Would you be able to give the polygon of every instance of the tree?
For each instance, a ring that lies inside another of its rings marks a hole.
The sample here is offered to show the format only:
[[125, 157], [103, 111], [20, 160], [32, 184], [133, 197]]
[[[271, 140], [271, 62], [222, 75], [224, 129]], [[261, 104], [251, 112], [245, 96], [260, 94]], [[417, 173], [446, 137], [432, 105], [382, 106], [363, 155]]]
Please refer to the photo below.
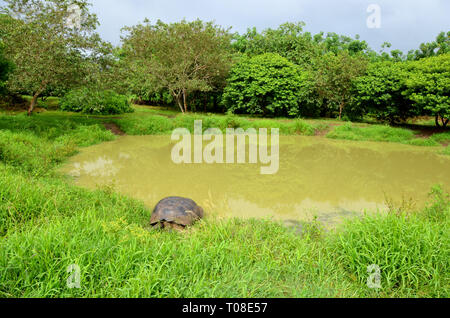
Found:
[[410, 75], [405, 79], [406, 86], [405, 95], [421, 109], [422, 114], [430, 114], [436, 117], [436, 125], [440, 126], [439, 120], [445, 128], [450, 121], [450, 53], [422, 59], [412, 62], [410, 62], [405, 66]]
[[411, 117], [419, 115], [419, 110], [413, 107], [413, 103], [405, 95], [406, 86], [405, 79], [408, 75], [404, 67], [404, 63], [397, 63], [390, 61], [384, 61], [370, 64], [365, 75], [358, 78], [353, 82], [355, 95], [354, 102], [356, 106], [367, 111], [368, 114], [373, 115], [379, 120], [387, 121], [391, 123], [397, 123], [402, 122]]
[[123, 65], [127, 68], [128, 80], [133, 83], [143, 83], [143, 87], [148, 87], [155, 92], [165, 89], [169, 91], [177, 102], [183, 114], [189, 110], [187, 100], [188, 94], [196, 91], [205, 92], [212, 91], [223, 84], [231, 66], [232, 58], [230, 46], [231, 36], [228, 31], [217, 26], [211, 22], [204, 23], [200, 19], [189, 23], [185, 20], [176, 23], [168, 24], [158, 20], [153, 26], [147, 19], [143, 24], [123, 29], [129, 33], [122, 38], [123, 44], [122, 48], [124, 59]]
[[408, 60], [418, 60], [423, 58], [430, 57], [450, 53], [450, 31], [446, 32], [441, 32], [437, 37], [435, 41], [428, 43], [422, 43], [419, 49], [414, 51], [410, 51], [408, 54]]
[[367, 59], [359, 55], [355, 56], [351, 56], [347, 51], [342, 51], [337, 54], [329, 53], [323, 56], [317, 61], [316, 86], [319, 96], [327, 100], [329, 104], [338, 106], [340, 121], [342, 118], [343, 112], [346, 106], [351, 100], [353, 96], [352, 87], [352, 82], [358, 77], [363, 75], [367, 67]]
[[267, 53], [275, 53], [285, 58], [294, 63], [302, 66], [309, 65], [313, 57], [320, 55], [320, 47], [314, 42], [311, 34], [303, 30], [305, 23], [301, 22], [298, 23], [286, 23], [281, 25], [276, 29], [269, 28], [258, 34], [256, 28], [250, 29], [243, 35], [235, 34], [233, 45], [234, 49], [239, 52], [244, 53], [250, 56], [255, 56]]
[[84, 81], [89, 73], [89, 63], [97, 59], [97, 51], [100, 41], [99, 35], [93, 32], [98, 24], [97, 17], [89, 12], [87, 0], [5, 0], [6, 5], [1, 9], [5, 15], [0, 23], [5, 33], [4, 40], [6, 45], [5, 54], [12, 60], [16, 67], [7, 85], [11, 91], [21, 93], [27, 92], [33, 95], [28, 111], [28, 115], [32, 113], [39, 96], [50, 87], [62, 86], [69, 88]]
[[13, 69], [13, 65], [10, 61], [5, 58], [4, 53], [4, 48], [2, 43], [0, 39], [0, 95], [4, 94], [6, 90], [6, 82], [8, 78], [9, 75]]
[[233, 48], [239, 52], [254, 56], [266, 53], [276, 53], [294, 63], [304, 67], [308, 67], [318, 58], [323, 54], [328, 52], [332, 52], [336, 54], [341, 51], [347, 51], [352, 55], [363, 53], [365, 54], [370, 51], [367, 42], [359, 40], [358, 34], [354, 39], [350, 37], [339, 35], [335, 33], [327, 33], [326, 35], [322, 32], [313, 36], [308, 32], [304, 32], [305, 22], [297, 23], [285, 23], [281, 25], [276, 29], [267, 28], [260, 33], [257, 32], [256, 28], [248, 29], [244, 35], [235, 34], [234, 39]]
[[300, 67], [275, 53], [267, 53], [250, 58], [244, 56], [240, 62], [232, 68], [223, 97], [223, 102], [228, 110], [235, 113], [243, 113], [267, 116], [298, 116], [300, 112], [299, 105], [302, 99], [304, 89], [304, 85], [307, 85], [307, 74], [301, 72]]

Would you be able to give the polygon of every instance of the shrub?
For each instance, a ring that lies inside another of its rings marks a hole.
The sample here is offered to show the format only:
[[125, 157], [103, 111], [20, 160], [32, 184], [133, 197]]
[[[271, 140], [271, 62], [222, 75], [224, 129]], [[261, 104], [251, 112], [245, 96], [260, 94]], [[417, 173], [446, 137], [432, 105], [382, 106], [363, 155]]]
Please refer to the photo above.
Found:
[[65, 111], [80, 112], [85, 114], [104, 115], [120, 114], [134, 112], [127, 97], [108, 90], [102, 91], [85, 88], [72, 90], [61, 99], [60, 104], [61, 110]]
[[231, 71], [227, 86], [224, 91], [223, 102], [228, 111], [235, 113], [261, 115], [270, 117], [279, 116], [298, 116], [300, 113], [299, 103], [300, 103], [303, 90], [303, 84], [306, 80], [306, 74], [301, 72], [300, 68], [277, 54], [269, 53], [250, 58], [244, 57]]
[[409, 118], [420, 114], [420, 112], [405, 95], [406, 87], [406, 79], [408, 75], [403, 64], [390, 62], [381, 62], [379, 63], [372, 63], [367, 70], [366, 75], [358, 78], [353, 83], [353, 87], [355, 95], [353, 102], [353, 106], [361, 109], [362, 112], [368, 113], [380, 120], [392, 123], [402, 122]]
[[450, 54], [443, 54], [439, 56], [421, 59], [417, 61], [406, 63], [409, 75], [406, 80], [407, 90], [404, 94], [421, 109], [422, 114], [427, 115], [432, 115], [436, 117], [436, 125], [440, 126], [439, 120], [443, 126], [447, 126], [450, 121]]

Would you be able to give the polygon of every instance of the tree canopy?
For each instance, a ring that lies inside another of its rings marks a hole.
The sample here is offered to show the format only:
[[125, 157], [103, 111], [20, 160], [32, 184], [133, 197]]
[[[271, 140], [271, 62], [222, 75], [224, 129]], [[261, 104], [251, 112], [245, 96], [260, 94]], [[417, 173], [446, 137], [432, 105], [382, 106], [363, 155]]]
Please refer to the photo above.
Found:
[[129, 33], [123, 37], [123, 57], [125, 61], [124, 65], [128, 71], [128, 81], [132, 83], [141, 82], [146, 86], [152, 86], [154, 90], [167, 89], [177, 102], [182, 112], [188, 112], [188, 105], [187, 98], [189, 93], [197, 91], [206, 92], [224, 84], [225, 79], [231, 66], [232, 58], [230, 47], [231, 34], [226, 30], [210, 22], [203, 22], [199, 20], [188, 22], [184, 20], [177, 23], [168, 24], [158, 21], [154, 24], [148, 22], [123, 29]]
[[241, 61], [232, 69], [227, 86], [224, 92], [224, 103], [229, 111], [236, 113], [246, 113], [267, 116], [298, 116], [300, 112], [299, 106], [301, 101], [305, 86], [308, 82], [306, 73], [302, 73], [300, 67], [286, 59], [275, 53], [268, 53], [251, 57], [243, 57]]
[[[30, 115], [38, 97], [51, 86], [70, 87], [83, 82], [88, 74], [87, 61], [96, 58], [96, 50], [101, 41], [99, 36], [94, 32], [98, 24], [97, 17], [89, 12], [89, 3], [85, 0], [70, 1], [66, 0], [5, 0], [6, 6], [2, 8], [4, 14], [0, 21], [4, 34], [5, 50], [6, 56], [12, 60], [16, 67], [13, 75], [8, 82], [8, 87], [12, 92], [32, 94], [33, 98], [28, 111]], [[68, 20], [72, 15], [71, 9], [74, 4], [79, 8], [79, 24], [73, 27], [73, 21]]]

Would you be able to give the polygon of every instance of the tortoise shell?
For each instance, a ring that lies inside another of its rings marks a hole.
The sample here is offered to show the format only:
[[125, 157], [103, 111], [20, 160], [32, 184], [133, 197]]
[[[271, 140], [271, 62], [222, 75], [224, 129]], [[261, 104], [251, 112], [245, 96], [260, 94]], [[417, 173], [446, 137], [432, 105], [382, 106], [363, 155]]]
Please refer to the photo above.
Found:
[[202, 208], [196, 204], [193, 200], [180, 197], [169, 197], [160, 201], [156, 206], [152, 214], [150, 222], [151, 226], [161, 228], [169, 228], [182, 229], [193, 224], [204, 216], [204, 212]]

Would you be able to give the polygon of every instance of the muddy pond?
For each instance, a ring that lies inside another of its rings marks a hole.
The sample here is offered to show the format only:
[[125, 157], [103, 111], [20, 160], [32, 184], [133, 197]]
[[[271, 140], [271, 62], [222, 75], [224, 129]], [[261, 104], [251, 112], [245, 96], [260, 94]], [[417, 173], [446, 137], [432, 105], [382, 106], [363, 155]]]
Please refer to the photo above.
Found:
[[123, 136], [114, 141], [83, 149], [62, 168], [62, 172], [72, 177], [76, 185], [92, 189], [104, 186], [113, 186], [118, 192], [143, 201], [151, 210], [160, 199], [169, 196], [182, 196], [192, 198], [203, 207], [210, 217], [271, 218], [287, 222], [309, 221], [316, 216], [326, 224], [333, 225], [349, 217], [372, 211], [386, 211], [386, 199], [398, 203], [413, 200], [418, 207], [424, 206], [430, 188], [436, 184], [442, 184], [445, 190], [450, 191], [450, 157], [437, 154], [436, 148], [418, 147], [392, 143], [380, 143], [331, 140], [317, 137], [279, 136], [279, 171], [272, 175], [261, 175], [260, 164], [177, 164], [173, 162], [171, 155], [175, 142], [168, 136]]

